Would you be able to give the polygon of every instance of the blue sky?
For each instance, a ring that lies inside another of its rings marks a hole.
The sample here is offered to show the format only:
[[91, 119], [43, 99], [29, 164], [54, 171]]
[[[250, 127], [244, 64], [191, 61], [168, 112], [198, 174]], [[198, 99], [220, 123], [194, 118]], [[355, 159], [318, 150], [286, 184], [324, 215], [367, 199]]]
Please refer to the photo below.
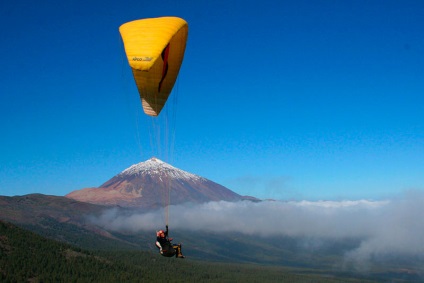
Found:
[[63, 195], [81, 188], [98, 186], [131, 165], [146, 160], [156, 153], [150, 137], [152, 121], [144, 115], [125, 55], [118, 29], [125, 22], [142, 18], [173, 15], [183, 17], [189, 23], [189, 36], [184, 61], [168, 112], [176, 114], [173, 128], [176, 134], [171, 164], [184, 170], [206, 177], [239, 193], [265, 198], [290, 199], [338, 199], [385, 198], [411, 189], [424, 190], [424, 1], [219, 1], [41, 1], [5, 0], [0, 3], [1, 66], [0, 71], [0, 195], [20, 195], [37, 192], [46, 194]]

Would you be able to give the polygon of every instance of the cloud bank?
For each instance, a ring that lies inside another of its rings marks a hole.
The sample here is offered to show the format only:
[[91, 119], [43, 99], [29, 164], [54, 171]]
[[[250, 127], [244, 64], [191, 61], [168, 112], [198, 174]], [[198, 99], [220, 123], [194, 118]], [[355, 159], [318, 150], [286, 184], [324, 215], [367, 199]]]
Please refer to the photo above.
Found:
[[[169, 207], [172, 218], [172, 225], [180, 230], [224, 232], [238, 232], [255, 236], [265, 236], [275, 235], [295, 237], [304, 237], [328, 240], [359, 239], [360, 243], [358, 247], [348, 252], [346, 256], [356, 260], [367, 260], [372, 257], [389, 255], [414, 256], [422, 257], [424, 253], [424, 192], [412, 191], [404, 194], [399, 198], [381, 201], [360, 200], [356, 201], [303, 201], [295, 202], [265, 201], [257, 203], [246, 201], [233, 203], [229, 202], [213, 202], [202, 204], [188, 204]], [[101, 217], [92, 220], [97, 224], [111, 230], [136, 232], [142, 230], [152, 230], [159, 229], [163, 218], [163, 210], [141, 214], [123, 215], [117, 210], [107, 210]]]

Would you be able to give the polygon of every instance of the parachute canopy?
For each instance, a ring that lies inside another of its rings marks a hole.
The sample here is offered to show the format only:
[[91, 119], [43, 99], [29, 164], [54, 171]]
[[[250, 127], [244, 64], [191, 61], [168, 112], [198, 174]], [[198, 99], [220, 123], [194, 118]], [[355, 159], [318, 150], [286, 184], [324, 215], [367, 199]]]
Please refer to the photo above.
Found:
[[170, 94], [174, 85], [183, 59], [188, 32], [188, 26], [186, 21], [177, 17], [160, 17], [137, 20], [126, 23], [120, 26], [119, 30], [123, 40], [126, 54], [130, 66], [140, 95], [144, 111], [147, 115], [154, 116], [158, 116]]

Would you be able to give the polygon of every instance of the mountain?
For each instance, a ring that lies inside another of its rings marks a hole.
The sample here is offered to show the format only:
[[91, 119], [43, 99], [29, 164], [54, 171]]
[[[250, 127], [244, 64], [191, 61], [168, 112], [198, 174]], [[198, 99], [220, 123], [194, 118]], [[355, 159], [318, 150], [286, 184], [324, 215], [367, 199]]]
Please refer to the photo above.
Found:
[[34, 224], [35, 219], [40, 220], [44, 218], [53, 218], [60, 222], [82, 223], [86, 215], [91, 214], [96, 215], [103, 209], [107, 209], [105, 207], [88, 203], [80, 202], [70, 199], [58, 196], [38, 194], [29, 194], [29, 195], [9, 197], [7, 196], [0, 196], [0, 218], [5, 219], [9, 221], [23, 223], [29, 223]]
[[[125, 248], [134, 247], [134, 244], [120, 239], [112, 233], [98, 226], [91, 223], [90, 217], [96, 217], [102, 214], [105, 210], [110, 209], [109, 207], [76, 201], [62, 196], [55, 196], [39, 194], [30, 194], [22, 196], [0, 196], [0, 220], [4, 220], [33, 231], [43, 236], [80, 246], [91, 246], [92, 248], [113, 247]], [[126, 210], [122, 207], [121, 210]]]
[[98, 188], [87, 188], [71, 192], [65, 197], [84, 202], [112, 206], [118, 205], [124, 207], [154, 208], [171, 204], [179, 204], [187, 202], [200, 203], [214, 201], [219, 201], [257, 200], [256, 198], [241, 196], [225, 187], [200, 176], [178, 169], [156, 158], [152, 158], [146, 161], [136, 164], [126, 169], [106, 182]]

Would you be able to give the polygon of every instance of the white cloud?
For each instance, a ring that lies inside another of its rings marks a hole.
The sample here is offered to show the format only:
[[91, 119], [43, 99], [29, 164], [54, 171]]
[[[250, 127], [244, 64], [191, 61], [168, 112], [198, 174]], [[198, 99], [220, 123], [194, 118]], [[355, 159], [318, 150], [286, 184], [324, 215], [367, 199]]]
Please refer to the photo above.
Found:
[[[187, 230], [207, 230], [217, 232], [230, 232], [235, 231], [247, 234], [260, 236], [275, 235], [314, 238], [328, 240], [351, 238], [360, 239], [361, 243], [358, 247], [347, 254], [347, 258], [357, 260], [366, 260], [372, 257], [393, 254], [410, 256], [412, 255], [421, 256], [424, 252], [424, 193], [419, 191], [405, 193], [402, 197], [396, 199], [381, 201], [360, 200], [356, 201], [304, 201], [294, 202], [266, 201], [257, 203], [246, 201], [233, 203], [229, 202], [213, 202], [197, 205], [193, 204], [179, 205], [170, 207], [172, 226]], [[94, 220], [109, 229], [130, 231], [159, 229], [163, 222], [163, 210], [143, 214], [121, 215], [118, 210], [110, 210]]]

